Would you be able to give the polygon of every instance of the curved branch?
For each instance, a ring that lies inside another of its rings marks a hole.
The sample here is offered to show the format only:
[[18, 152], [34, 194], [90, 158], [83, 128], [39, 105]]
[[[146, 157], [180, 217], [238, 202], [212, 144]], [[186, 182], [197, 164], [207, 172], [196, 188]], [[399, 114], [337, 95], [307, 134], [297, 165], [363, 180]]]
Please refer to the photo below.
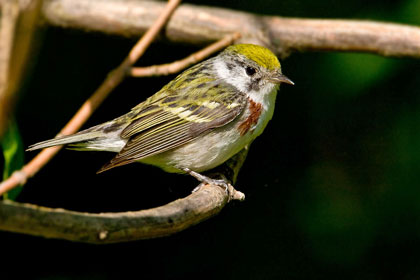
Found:
[[[72, 241], [101, 244], [122, 242], [166, 236], [176, 233], [205, 220], [219, 213], [230, 200], [244, 200], [245, 196], [242, 192], [236, 191], [231, 185], [228, 191], [220, 187], [211, 185], [204, 185], [188, 196], [159, 207], [139, 211], [93, 214], [45, 207], [24, 203], [13, 202], [8, 200], [0, 201], [0, 230], [21, 233], [49, 238], [56, 238]], [[246, 158], [248, 151], [248, 146], [224, 164], [214, 171], [221, 174], [235, 184], [240, 169]]]
[[[55, 209], [28, 204], [6, 201], [0, 202], [0, 230], [15, 232], [50, 238], [57, 238], [72, 241], [101, 244], [122, 242], [166, 236], [183, 230], [215, 215], [227, 204], [230, 198], [225, 190], [216, 186], [206, 185], [185, 198], [176, 200], [163, 206], [147, 210], [118, 213], [103, 213], [97, 214], [78, 212], [61, 209]], [[244, 199], [243, 194], [231, 188], [232, 199]]]
[[[261, 16], [226, 9], [183, 4], [175, 12], [165, 30], [165, 38], [175, 42], [186, 42], [192, 44], [202, 44], [221, 39], [224, 35], [236, 32], [240, 32], [244, 41], [250, 42], [254, 41], [271, 47], [281, 56], [285, 56], [292, 51], [351, 51], [368, 52], [388, 56], [403, 56], [420, 58], [420, 28], [406, 25], [366, 21], [305, 19]], [[47, 0], [43, 10], [43, 14], [47, 23], [56, 26], [68, 27], [128, 36], [139, 36], [147, 30], [164, 7], [164, 3], [150, 1], [112, 0], [89, 1], [85, 0]]]

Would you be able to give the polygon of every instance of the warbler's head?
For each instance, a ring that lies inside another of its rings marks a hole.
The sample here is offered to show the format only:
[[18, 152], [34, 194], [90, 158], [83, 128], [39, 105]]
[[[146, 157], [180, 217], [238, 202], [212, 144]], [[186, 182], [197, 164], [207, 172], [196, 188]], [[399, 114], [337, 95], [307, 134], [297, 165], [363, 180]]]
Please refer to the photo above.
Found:
[[235, 87], [242, 92], [249, 93], [264, 94], [270, 92], [278, 85], [282, 83], [294, 84], [291, 80], [282, 74], [279, 59], [268, 49], [261, 46], [249, 44], [236, 44], [228, 47], [218, 56], [214, 64], [218, 77], [224, 80]]

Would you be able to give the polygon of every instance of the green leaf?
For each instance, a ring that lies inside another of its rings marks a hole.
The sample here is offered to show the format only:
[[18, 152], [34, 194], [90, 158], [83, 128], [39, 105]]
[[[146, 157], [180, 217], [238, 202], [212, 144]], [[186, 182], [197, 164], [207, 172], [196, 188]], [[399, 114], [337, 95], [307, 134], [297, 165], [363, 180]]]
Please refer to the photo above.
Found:
[[[6, 132], [1, 140], [1, 146], [3, 153], [4, 161], [3, 180], [8, 178], [16, 170], [21, 169], [24, 163], [24, 152], [23, 145], [17, 125], [15, 121], [11, 121]], [[22, 187], [18, 187], [3, 195], [4, 199], [9, 199], [14, 200], [22, 190]]]

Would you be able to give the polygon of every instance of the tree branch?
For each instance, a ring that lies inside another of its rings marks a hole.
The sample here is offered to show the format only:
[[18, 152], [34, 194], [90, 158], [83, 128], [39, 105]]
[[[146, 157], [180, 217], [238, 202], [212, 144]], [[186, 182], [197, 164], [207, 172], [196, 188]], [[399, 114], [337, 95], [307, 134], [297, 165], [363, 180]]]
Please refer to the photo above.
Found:
[[[227, 34], [239, 31], [242, 35], [242, 40], [248, 42], [256, 42], [271, 47], [280, 56], [284, 57], [292, 51], [349, 51], [368, 52], [386, 56], [403, 56], [420, 58], [420, 28], [406, 25], [368, 21], [307, 19], [261, 16], [226, 9], [183, 4], [176, 11], [166, 27], [163, 35], [170, 41], [201, 45], [220, 39]], [[151, 1], [111, 0], [88, 1], [84, 0], [48, 0], [44, 6], [43, 13], [46, 22], [51, 25], [96, 31], [127, 36], [137, 36], [144, 33], [163, 9], [164, 3]]]
[[420, 58], [420, 28], [412, 26], [379, 22], [350, 20], [297, 19], [274, 17], [266, 17], [265, 19], [270, 28], [273, 39], [278, 40], [278, 44], [274, 44], [279, 52], [302, 51], [342, 51], [365, 52], [372, 53], [384, 56], [390, 56]]
[[[97, 214], [77, 212], [61, 209], [55, 209], [28, 204], [6, 201], [0, 202], [0, 230], [15, 232], [50, 238], [56, 238], [73, 241], [99, 244], [123, 242], [144, 239], [154, 238], [173, 234], [205, 220], [217, 214], [228, 203], [229, 198], [224, 189], [216, 186], [206, 185], [185, 198], [176, 200], [166, 205], [151, 209], [138, 211], [118, 213], [103, 213]], [[232, 189], [233, 199], [243, 199], [243, 194]]]

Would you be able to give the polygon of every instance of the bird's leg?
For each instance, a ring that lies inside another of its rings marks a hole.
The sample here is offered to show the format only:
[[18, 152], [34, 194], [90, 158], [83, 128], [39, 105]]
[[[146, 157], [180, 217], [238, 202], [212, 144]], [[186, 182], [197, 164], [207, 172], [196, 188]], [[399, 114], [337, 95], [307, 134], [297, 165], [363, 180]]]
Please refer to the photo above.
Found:
[[188, 168], [183, 168], [182, 170], [190, 175], [194, 177], [199, 181], [202, 183], [194, 189], [193, 192], [195, 192], [199, 190], [204, 184], [216, 185], [221, 187], [225, 189], [225, 191], [229, 196], [230, 194], [230, 189], [233, 189], [233, 187], [223, 175], [221, 175], [225, 178], [219, 179], [213, 179], [209, 177], [203, 175], [197, 172], [193, 171]]

